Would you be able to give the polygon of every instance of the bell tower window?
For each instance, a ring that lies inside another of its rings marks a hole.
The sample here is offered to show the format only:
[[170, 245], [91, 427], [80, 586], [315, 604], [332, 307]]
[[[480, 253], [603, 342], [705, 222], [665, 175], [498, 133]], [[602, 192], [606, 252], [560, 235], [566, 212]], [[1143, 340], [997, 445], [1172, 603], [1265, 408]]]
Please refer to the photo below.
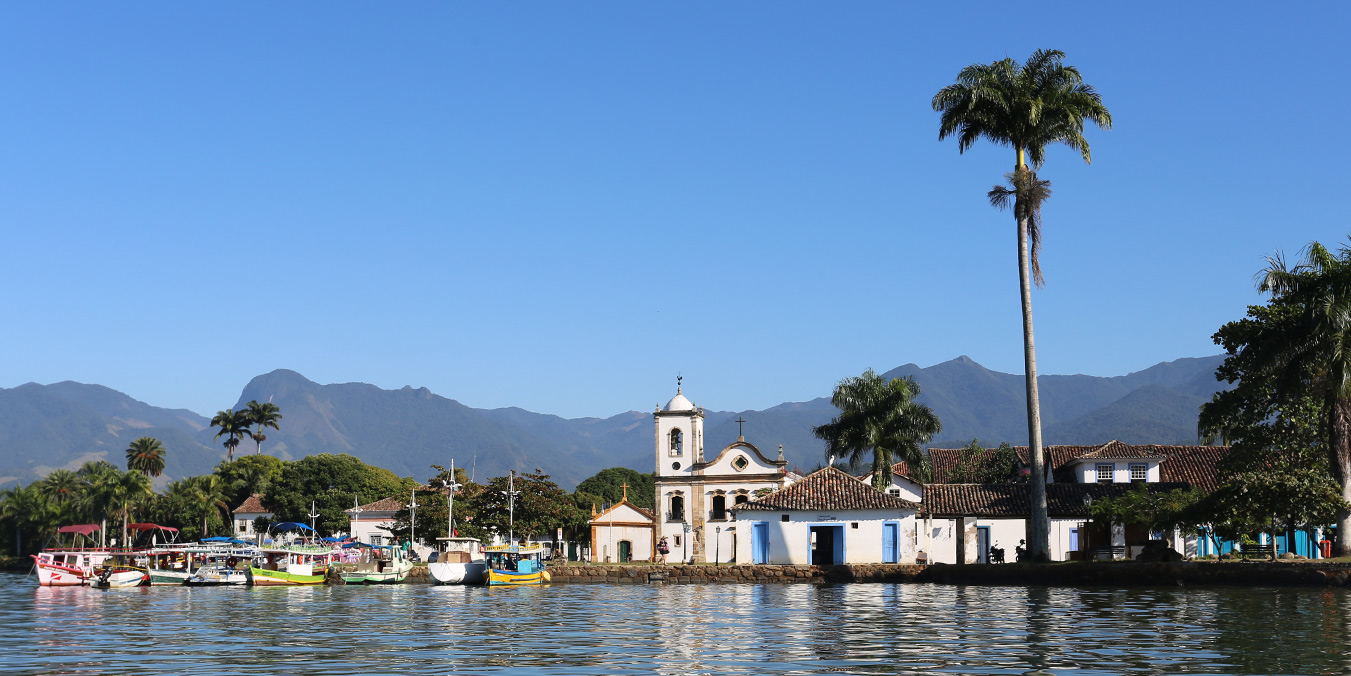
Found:
[[680, 429], [673, 429], [669, 436], [669, 453], [671, 457], [681, 457], [683, 454], [683, 435]]

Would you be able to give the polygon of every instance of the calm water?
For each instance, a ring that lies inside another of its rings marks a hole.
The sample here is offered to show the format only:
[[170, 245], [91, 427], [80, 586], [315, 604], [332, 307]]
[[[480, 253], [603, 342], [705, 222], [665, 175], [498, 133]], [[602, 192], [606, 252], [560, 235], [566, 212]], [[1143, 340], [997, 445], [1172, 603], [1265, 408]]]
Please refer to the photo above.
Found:
[[1351, 672], [1351, 596], [1341, 591], [1302, 589], [1101, 589], [995, 588], [922, 585], [692, 585], [663, 587], [562, 585], [540, 588], [495, 589], [424, 586], [301, 588], [141, 588], [133, 589], [39, 588], [33, 578], [0, 573], [0, 674], [539, 674], [1022, 674], [1028, 672], [1062, 674], [1314, 674]]

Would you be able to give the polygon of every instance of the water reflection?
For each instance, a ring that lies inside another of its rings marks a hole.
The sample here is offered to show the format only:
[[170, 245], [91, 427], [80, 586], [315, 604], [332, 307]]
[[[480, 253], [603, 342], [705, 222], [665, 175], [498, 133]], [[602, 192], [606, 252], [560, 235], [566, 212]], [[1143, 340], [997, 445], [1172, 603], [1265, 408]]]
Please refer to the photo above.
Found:
[[305, 588], [165, 588], [106, 590], [37, 587], [30, 578], [0, 574], [0, 673], [281, 674], [664, 674], [963, 674], [1344, 673], [1351, 669], [1345, 637], [1351, 625], [1351, 596], [1338, 589], [1089, 589], [907, 585], [563, 585], [541, 588], [495, 589], [420, 586]]

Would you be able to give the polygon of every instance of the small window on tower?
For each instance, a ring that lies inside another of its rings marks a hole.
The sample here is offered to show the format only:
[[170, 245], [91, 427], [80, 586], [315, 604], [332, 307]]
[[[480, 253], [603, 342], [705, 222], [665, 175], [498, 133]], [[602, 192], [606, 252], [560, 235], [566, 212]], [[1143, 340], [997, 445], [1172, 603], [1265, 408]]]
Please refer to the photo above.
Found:
[[742, 471], [748, 466], [749, 462], [745, 456], [738, 455], [731, 463], [734, 469], [738, 471]]
[[680, 429], [673, 429], [669, 435], [670, 443], [669, 441], [670, 457], [679, 457], [683, 455], [683, 435]]

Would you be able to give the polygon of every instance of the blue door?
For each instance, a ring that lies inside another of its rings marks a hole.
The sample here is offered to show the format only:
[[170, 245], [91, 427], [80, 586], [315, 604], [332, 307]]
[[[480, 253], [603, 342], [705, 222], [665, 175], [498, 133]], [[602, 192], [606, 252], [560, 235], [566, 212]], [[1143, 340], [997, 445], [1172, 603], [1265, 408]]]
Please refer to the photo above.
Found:
[[883, 563], [899, 563], [899, 523], [895, 522], [884, 522], [883, 527]]
[[768, 524], [764, 522], [754, 522], [752, 530], [752, 564], [768, 564]]

